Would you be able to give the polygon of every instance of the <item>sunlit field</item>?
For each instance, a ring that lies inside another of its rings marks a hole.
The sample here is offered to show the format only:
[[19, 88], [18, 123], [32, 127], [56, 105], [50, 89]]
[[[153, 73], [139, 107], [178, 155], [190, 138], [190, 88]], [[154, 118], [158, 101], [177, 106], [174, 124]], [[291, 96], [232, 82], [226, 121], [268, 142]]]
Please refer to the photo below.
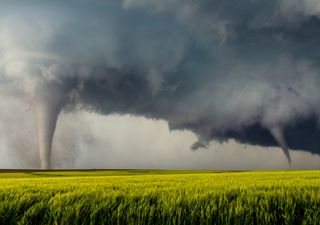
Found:
[[136, 224], [244, 224], [320, 224], [320, 171], [238, 172], [216, 171], [173, 171], [122, 170], [118, 171], [64, 171], [42, 172], [35, 171], [4, 173], [0, 174], [0, 224]]

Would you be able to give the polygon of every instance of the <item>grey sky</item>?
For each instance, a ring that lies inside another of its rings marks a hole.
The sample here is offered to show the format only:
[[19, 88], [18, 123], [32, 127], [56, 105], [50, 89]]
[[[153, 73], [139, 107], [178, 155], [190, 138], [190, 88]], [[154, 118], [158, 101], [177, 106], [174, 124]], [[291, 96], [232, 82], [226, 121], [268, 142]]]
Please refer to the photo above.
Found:
[[[141, 160], [144, 153], [147, 162], [153, 156], [148, 154], [147, 149], [157, 150], [156, 155], [162, 153], [163, 163], [175, 158], [182, 147], [187, 153], [186, 164], [172, 163], [184, 167], [203, 160], [202, 166], [207, 167], [206, 160], [217, 151], [211, 149], [222, 149], [237, 156], [237, 151], [243, 152], [243, 159], [226, 155], [226, 159], [235, 159], [226, 164], [236, 166], [250, 158], [247, 154], [256, 159], [267, 149], [270, 155], [268, 163], [263, 166], [278, 168], [285, 154], [289, 162], [291, 151], [294, 164], [298, 153], [290, 150], [299, 150], [319, 154], [320, 138], [319, 124], [320, 112], [320, 79], [319, 50], [320, 4], [314, 0], [274, 0], [266, 1], [236, 0], [232, 1], [202, 0], [196, 2], [192, 0], [147, 0], [99, 1], [72, 0], [42, 1], [38, 0], [14, 1], [2, 0], [0, 12], [0, 95], [3, 106], [0, 119], [2, 126], [1, 134], [3, 152], [26, 166], [39, 165], [38, 154], [32, 155], [33, 150], [39, 150], [42, 168], [50, 168], [51, 160], [53, 165], [82, 167], [93, 162], [100, 166], [100, 160], [90, 155], [89, 148], [102, 155], [108, 146], [110, 159], [115, 156], [122, 160], [130, 160], [138, 154]], [[159, 127], [163, 122], [171, 132], [170, 139], [179, 140], [179, 146], [171, 146], [171, 158], [165, 142], [151, 147], [144, 139], [125, 137], [127, 132], [138, 133], [139, 127], [129, 124], [137, 120], [154, 121], [145, 133], [158, 137], [168, 135]], [[116, 132], [117, 126], [110, 126], [114, 131], [102, 130], [109, 127], [107, 123], [103, 127], [92, 127], [85, 122], [89, 115], [94, 122], [102, 117], [113, 123], [120, 118], [108, 116], [118, 114], [126, 129]], [[129, 149], [133, 142], [144, 147], [135, 147], [146, 153], [138, 152], [131, 157]], [[28, 112], [10, 110], [24, 104], [28, 107]], [[207, 147], [209, 151], [189, 152], [190, 148]], [[62, 115], [56, 131], [56, 140], [53, 140], [57, 119]], [[105, 139], [99, 136], [98, 130], [111, 136]], [[283, 155], [271, 149], [282, 147]], [[117, 140], [122, 140], [123, 146], [114, 146]], [[14, 129], [14, 123], [20, 124], [20, 129]], [[127, 152], [126, 157], [118, 156], [123, 151]], [[68, 135], [60, 133], [69, 128]], [[247, 167], [257, 168], [254, 163]], [[54, 151], [51, 159], [52, 142]]]

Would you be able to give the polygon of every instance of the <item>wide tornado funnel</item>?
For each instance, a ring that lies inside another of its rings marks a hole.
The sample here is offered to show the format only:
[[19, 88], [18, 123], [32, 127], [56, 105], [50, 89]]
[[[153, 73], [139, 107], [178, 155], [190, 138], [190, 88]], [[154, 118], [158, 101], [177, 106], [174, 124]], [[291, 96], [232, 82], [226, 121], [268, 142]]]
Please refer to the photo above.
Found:
[[37, 118], [38, 138], [38, 146], [42, 169], [51, 169], [51, 155], [53, 138], [55, 130], [58, 117], [61, 110], [65, 101], [66, 92], [63, 86], [57, 81], [52, 80], [38, 87], [36, 93], [34, 104], [34, 106]]

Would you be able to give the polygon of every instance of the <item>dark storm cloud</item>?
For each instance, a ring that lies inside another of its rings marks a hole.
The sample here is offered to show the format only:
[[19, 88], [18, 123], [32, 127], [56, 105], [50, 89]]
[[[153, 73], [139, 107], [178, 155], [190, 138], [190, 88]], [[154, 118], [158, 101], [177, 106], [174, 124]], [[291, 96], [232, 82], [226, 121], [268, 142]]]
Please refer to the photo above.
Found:
[[319, 154], [320, 133], [318, 128], [320, 97], [319, 53], [320, 4], [314, 0], [297, 1], [293, 0], [266, 1], [250, 0], [223, 1], [153, 0], [95, 1], [33, 1], [2, 1], [3, 5], [0, 10], [0, 69], [1, 93], [19, 93], [35, 105], [42, 124], [45, 130], [39, 138], [46, 149], [50, 148], [50, 133], [54, 130], [56, 118], [62, 108], [69, 111], [84, 109], [106, 114], [133, 114], [167, 121], [171, 129], [187, 129], [196, 133], [200, 138], [193, 148], [204, 147], [212, 140], [226, 141], [231, 138], [243, 143], [266, 146], [280, 146], [290, 160], [288, 149], [300, 149]]

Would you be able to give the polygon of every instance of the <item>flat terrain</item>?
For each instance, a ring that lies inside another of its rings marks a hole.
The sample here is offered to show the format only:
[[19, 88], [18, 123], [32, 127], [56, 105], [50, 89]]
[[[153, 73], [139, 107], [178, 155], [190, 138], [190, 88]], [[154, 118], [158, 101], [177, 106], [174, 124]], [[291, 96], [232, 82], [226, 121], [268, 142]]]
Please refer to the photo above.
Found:
[[263, 171], [257, 172], [207, 171], [161, 171], [139, 170], [69, 171], [13, 171], [0, 172], [0, 224], [136, 224], [265, 224], [320, 224], [320, 171]]

